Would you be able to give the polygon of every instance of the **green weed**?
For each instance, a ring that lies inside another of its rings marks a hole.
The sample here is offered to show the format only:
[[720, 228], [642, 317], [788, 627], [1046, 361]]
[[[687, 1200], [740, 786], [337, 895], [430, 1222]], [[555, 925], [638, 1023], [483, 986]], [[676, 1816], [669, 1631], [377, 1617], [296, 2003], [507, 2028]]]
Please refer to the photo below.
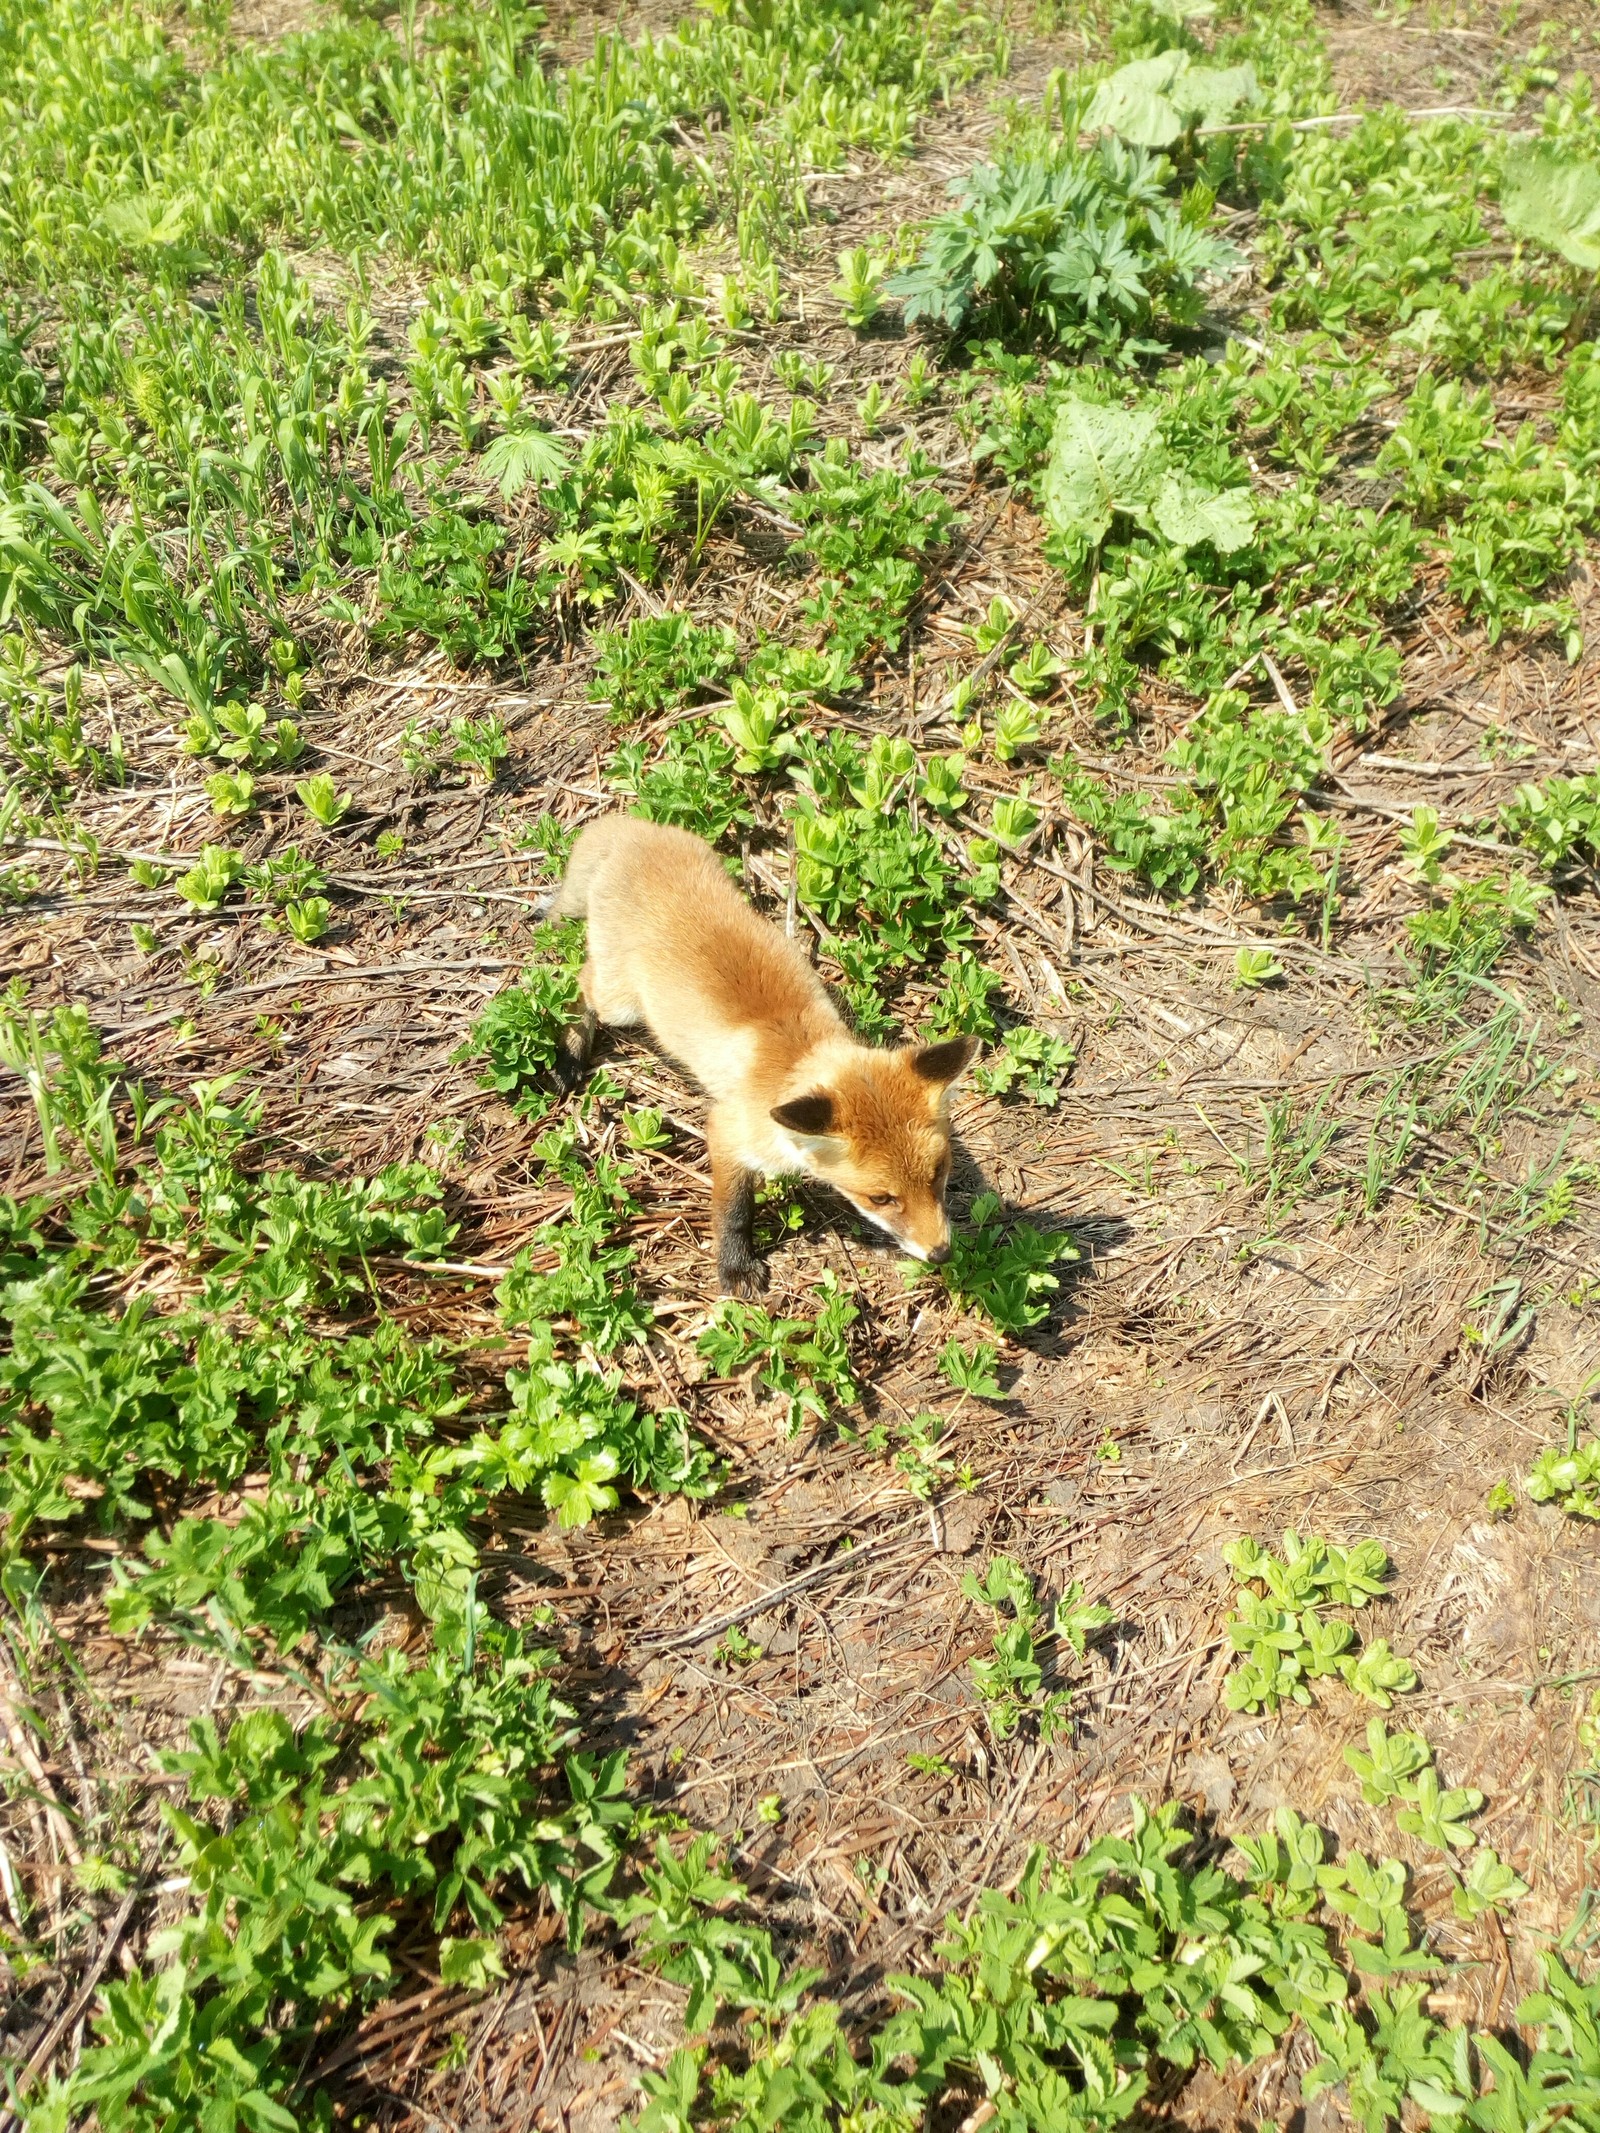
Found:
[[720, 1377], [735, 1377], [746, 1373], [783, 1405], [783, 1433], [793, 1436], [809, 1416], [815, 1425], [826, 1421], [830, 1406], [853, 1407], [860, 1398], [848, 1346], [848, 1331], [859, 1315], [858, 1307], [830, 1274], [816, 1289], [821, 1303], [813, 1319], [775, 1318], [761, 1306], [724, 1298], [696, 1347]]
[[1304, 1705], [1312, 1703], [1311, 1681], [1338, 1675], [1358, 1694], [1388, 1709], [1395, 1694], [1417, 1686], [1411, 1664], [1391, 1653], [1383, 1638], [1358, 1648], [1352, 1624], [1325, 1619], [1322, 1609], [1329, 1605], [1361, 1609], [1381, 1594], [1389, 1560], [1378, 1543], [1367, 1541], [1349, 1550], [1286, 1530], [1281, 1558], [1247, 1538], [1229, 1544], [1223, 1555], [1240, 1582], [1228, 1628], [1233, 1648], [1243, 1656], [1227, 1681], [1225, 1696], [1230, 1709], [1276, 1711], [1284, 1697]]
[[998, 1196], [983, 1193], [973, 1203], [967, 1223], [953, 1226], [951, 1259], [941, 1271], [947, 1289], [965, 1308], [980, 1310], [1000, 1331], [1016, 1335], [1045, 1320], [1061, 1280], [1051, 1269], [1080, 1257], [1068, 1236], [1045, 1234], [1019, 1218], [1003, 1216]]

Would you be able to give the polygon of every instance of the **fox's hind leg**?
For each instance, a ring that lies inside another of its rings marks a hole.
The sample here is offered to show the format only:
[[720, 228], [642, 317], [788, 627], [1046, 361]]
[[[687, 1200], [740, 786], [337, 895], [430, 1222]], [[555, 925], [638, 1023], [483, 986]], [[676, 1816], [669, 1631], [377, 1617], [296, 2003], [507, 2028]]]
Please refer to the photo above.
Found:
[[719, 1287], [722, 1293], [747, 1298], [761, 1293], [769, 1287], [769, 1271], [754, 1246], [755, 1190], [759, 1175], [736, 1157], [714, 1115], [707, 1123], [712, 1169], [712, 1230], [716, 1250]]

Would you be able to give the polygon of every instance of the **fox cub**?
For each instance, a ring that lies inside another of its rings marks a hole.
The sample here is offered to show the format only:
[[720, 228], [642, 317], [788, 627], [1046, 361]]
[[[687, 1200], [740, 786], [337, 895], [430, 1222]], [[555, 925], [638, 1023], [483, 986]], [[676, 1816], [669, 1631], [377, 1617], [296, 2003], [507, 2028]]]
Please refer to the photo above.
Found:
[[802, 950], [749, 907], [710, 846], [684, 831], [617, 814], [594, 822], [580, 834], [550, 915], [588, 918], [588, 956], [579, 978], [587, 1012], [565, 1035], [564, 1077], [574, 1081], [587, 1064], [597, 1024], [642, 1025], [696, 1077], [712, 1103], [707, 1132], [712, 1168], [712, 1213], [721, 1288], [738, 1296], [759, 1293], [768, 1279], [753, 1243], [754, 1194], [760, 1175], [801, 1171], [832, 1186], [910, 1255], [942, 1263], [951, 1249], [945, 1195], [951, 1164], [949, 1091], [977, 1048], [971, 1036], [891, 1050], [867, 1047], [850, 1033]]

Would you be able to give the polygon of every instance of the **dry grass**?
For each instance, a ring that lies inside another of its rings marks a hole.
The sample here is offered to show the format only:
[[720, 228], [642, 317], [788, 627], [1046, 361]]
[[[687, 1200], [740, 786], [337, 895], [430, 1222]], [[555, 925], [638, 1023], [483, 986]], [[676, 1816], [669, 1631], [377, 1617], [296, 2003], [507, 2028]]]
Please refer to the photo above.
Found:
[[[1531, 1506], [1491, 1518], [1485, 1490], [1531, 1463], [1598, 1356], [1595, 1207], [1555, 1232], [1520, 1232], [1401, 1195], [1375, 1219], [1332, 1223], [1329, 1199], [1275, 1207], [1237, 1168], [1275, 1097], [1332, 1104], [1355, 1154], [1398, 1060], [1438, 1048], [1426, 1027], [1375, 1049], [1375, 993], [1395, 961], [1397, 815], [1422, 799], [1464, 816], [1504, 798], [1509, 776], [1478, 759], [1487, 720], [1529, 743], [1515, 775], [1592, 764], [1600, 750], [1600, 654], [1568, 667], [1548, 648], [1488, 653], [1438, 597], [1414, 617], [1402, 698], [1344, 775], [1353, 887], [1336, 951], [1297, 953], [1281, 990], [1241, 995], [1232, 984], [1239, 915], [1215, 898], [1193, 913], [1147, 907], [1071, 838], [1014, 877], [1013, 923], [987, 944], [1017, 1007], [1078, 1044], [1078, 1065], [1057, 1112], [965, 1095], [956, 1209], [988, 1185], [1043, 1227], [1069, 1226], [1084, 1253], [1038, 1339], [1004, 1348], [1005, 1402], [965, 1404], [944, 1447], [977, 1481], [918, 1504], [882, 1460], [828, 1432], [785, 1441], [745, 1386], [704, 1381], [693, 1343], [712, 1293], [698, 1096], [642, 1046], [612, 1042], [607, 1067], [684, 1128], [675, 1151], [648, 1163], [648, 1213], [634, 1232], [653, 1291], [672, 1302], [650, 1367], [732, 1461], [733, 1489], [703, 1510], [672, 1500], [564, 1537], [542, 1523], [498, 1531], [482, 1591], [512, 1618], [549, 1604], [591, 1746], [628, 1745], [635, 1790], [732, 1839], [739, 1868], [848, 2003], [872, 2006], [888, 1971], [922, 1960], [941, 1915], [1015, 1875], [1031, 1844], [1071, 1851], [1123, 1819], [1130, 1792], [1181, 1798], [1206, 1829], [1253, 1827], [1285, 1801], [1367, 1850], [1398, 1841], [1359, 1800], [1339, 1753], [1368, 1715], [1341, 1690], [1266, 1720], [1224, 1708], [1225, 1540], [1287, 1527], [1384, 1540], [1397, 1569], [1377, 1630], [1415, 1658], [1424, 1686], [1405, 1706], [1449, 1777], [1489, 1796], [1482, 1832], [1533, 1885], [1513, 1924], [1447, 1925], [1461, 2022], [1496, 2023], [1533, 1982], [1530, 1954], [1592, 1887], [1596, 1784], [1579, 1776], [1574, 1684], [1600, 1677], [1600, 1586], [1593, 1535]], [[64, 881], [0, 930], [0, 975], [87, 1006], [133, 1071], [174, 1083], [244, 1068], [291, 1150], [366, 1169], [420, 1151], [428, 1124], [455, 1115], [471, 1132], [452, 1182], [463, 1261], [498, 1267], [562, 1199], [529, 1180], [529, 1129], [451, 1061], [467, 1023], [526, 951], [540, 878], [517, 833], [546, 811], [571, 824], [600, 810], [609, 728], [588, 702], [582, 646], [508, 684], [460, 676], [436, 658], [373, 674], [358, 643], [331, 645], [303, 726], [358, 805], [327, 843], [344, 923], [314, 951], [216, 915], [182, 922], [183, 947], [218, 966], [219, 988], [203, 1001], [179, 969], [152, 979], [127, 943], [138, 892]], [[572, 1962], [533, 1921], [513, 1930], [514, 1983], [477, 2006], [428, 1977], [377, 2012], [330, 2071], [393, 2124], [606, 2127], [677, 2036], [676, 1997], [600, 1941]], [[158, 1787], [146, 1752], [194, 1713], [262, 1692], [205, 1660], [105, 1637], [94, 1548], [55, 1563], [57, 1625], [93, 1680], [52, 1787], [99, 1781], [142, 1816]], [[990, 1625], [960, 1594], [962, 1572], [1005, 1548], [1053, 1594], [1075, 1578], [1119, 1617], [1083, 1665], [1069, 1740], [989, 1739], [966, 1672]], [[904, 365], [897, 339], [846, 333], [826, 293], [832, 250], [929, 213], [994, 131], [996, 109], [978, 96], [937, 120], [909, 164], [819, 187], [837, 218], [816, 234], [799, 307], [774, 340], [826, 355], [840, 373], [823, 427], [854, 434], [851, 400]], [[774, 1259], [780, 1305], [831, 1268], [860, 1292], [869, 1416], [890, 1420], [951, 1399], [932, 1361], [950, 1335], [981, 1336], [937, 1287], [914, 1287], [820, 1195], [807, 1195], [805, 1230]], [[1079, 628], [1041, 556], [1039, 527], [1003, 489], [974, 478], [959, 493], [969, 529], [919, 617], [914, 661], [873, 675], [873, 724], [928, 734], [922, 680], [998, 591], [1035, 610], [1037, 631], [1068, 652]], [[1513, 1180], [1567, 1140], [1568, 1159], [1600, 1154], [1581, 1104], [1600, 1095], [1600, 906], [1592, 890], [1567, 902], [1502, 974], [1581, 1078], [1504, 1119], [1491, 1168]], [[1506, 48], [1492, 20], [1386, 27], [1352, 6], [1326, 20], [1344, 98], [1471, 102]], [[154, 703], [117, 703], [136, 779], [80, 810], [107, 853], [197, 851], [210, 820], [200, 775]], [[755, 524], [716, 539], [700, 572], [657, 596], [754, 631], [796, 598], [777, 540]], [[493, 790], [423, 791], [399, 763], [403, 726], [470, 708], [503, 718], [514, 755]], [[1179, 2123], [1223, 2128], [1295, 2099], [1291, 2067], [1197, 2079], [1174, 2105]], [[415, 1329], [489, 1337], [486, 1283], [408, 1277], [396, 1307]], [[1475, 1300], [1511, 1270], [1543, 1308], [1526, 1336], [1493, 1356], [1463, 1334]], [[566, 419], [581, 425], [629, 384], [623, 348], [595, 350]], [[26, 1191], [37, 1149], [14, 1106], [0, 1157], [3, 1190]], [[1168, 736], [1157, 700], [1119, 776], [1156, 776]], [[1065, 42], [1025, 41], [1007, 93], [1035, 91]], [[1420, 1847], [1411, 1853], [1421, 1911], [1448, 1918], [1448, 1891]], [[1061, 702], [1051, 734], [1095, 754], [1093, 720]], [[735, 1620], [762, 1655], [741, 1666], [717, 1658], [719, 1627]], [[958, 440], [938, 415], [917, 430], [933, 457], [955, 464]], [[405, 835], [405, 856], [381, 870], [367, 848], [378, 824]], [[781, 902], [757, 838], [748, 884], [770, 910]], [[454, 2029], [467, 2036], [466, 2065], [428, 2073]], [[1591, 644], [1600, 644], [1600, 583], [1581, 587]], [[7, 1844], [52, 1843], [39, 1808]], [[1546, 387], [1512, 378], [1504, 398], [1524, 408]], [[944, 1760], [949, 1778], [913, 1773], [907, 1751]]]

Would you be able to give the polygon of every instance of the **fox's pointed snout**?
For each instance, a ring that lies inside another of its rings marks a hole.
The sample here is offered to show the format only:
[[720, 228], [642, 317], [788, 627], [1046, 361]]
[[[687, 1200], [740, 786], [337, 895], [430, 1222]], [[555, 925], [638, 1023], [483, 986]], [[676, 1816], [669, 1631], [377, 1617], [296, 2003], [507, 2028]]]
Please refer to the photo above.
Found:
[[928, 1250], [927, 1257], [930, 1264], [941, 1265], [948, 1262], [951, 1256], [951, 1245], [948, 1239], [943, 1243]]

